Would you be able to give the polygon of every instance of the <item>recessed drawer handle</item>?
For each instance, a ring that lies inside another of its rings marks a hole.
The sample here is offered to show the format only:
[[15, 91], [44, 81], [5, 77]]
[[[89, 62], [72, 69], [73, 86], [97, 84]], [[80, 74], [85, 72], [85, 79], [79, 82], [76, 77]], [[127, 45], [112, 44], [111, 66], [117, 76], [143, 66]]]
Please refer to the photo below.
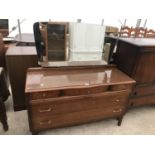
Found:
[[115, 99], [114, 102], [114, 104], [118, 104], [120, 101], [120, 99]]
[[40, 126], [41, 125], [51, 124], [53, 122], [50, 120], [47, 120], [39, 122]]
[[116, 99], [116, 102], [120, 102], [120, 100], [118, 99]]
[[53, 109], [52, 108], [49, 108], [45, 109], [39, 109], [40, 114], [41, 113], [45, 112], [49, 112]]
[[113, 112], [116, 113], [121, 112], [123, 110], [121, 109], [114, 109]]
[[46, 97], [46, 94], [44, 93], [41, 95], [44, 97]]

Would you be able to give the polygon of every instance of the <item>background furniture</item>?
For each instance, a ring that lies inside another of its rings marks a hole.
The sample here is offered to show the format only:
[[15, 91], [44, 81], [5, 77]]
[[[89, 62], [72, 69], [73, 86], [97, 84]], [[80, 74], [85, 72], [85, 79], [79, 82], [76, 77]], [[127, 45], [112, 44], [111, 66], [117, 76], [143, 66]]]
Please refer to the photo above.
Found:
[[153, 29], [149, 29], [142, 27], [137, 27], [133, 28], [135, 27], [122, 26], [119, 33], [119, 37], [124, 37], [131, 38], [129, 37], [138, 38], [155, 38], [155, 31]]
[[1, 33], [3, 37], [7, 37], [9, 33], [9, 23], [8, 19], [0, 19], [0, 33]]
[[105, 31], [106, 36], [118, 36], [119, 29], [116, 27], [110, 26], [106, 26]]
[[131, 37], [135, 34], [134, 29], [133, 27], [123, 26], [122, 25], [119, 33], [119, 37]]
[[147, 28], [139, 27], [137, 28], [135, 28], [134, 32], [135, 30], [135, 37], [138, 38], [142, 38], [146, 37]]
[[3, 37], [1, 33], [0, 34], [0, 67], [5, 67], [5, 50], [4, 46]]
[[95, 24], [77, 23], [69, 23], [69, 33], [70, 37], [69, 42], [69, 61], [98, 61], [102, 60], [102, 55], [104, 43], [105, 30], [105, 26], [103, 26]]
[[10, 46], [14, 44], [14, 42], [10, 41], [8, 42], [7, 40], [7, 42], [2, 39], [4, 39], [1, 33], [0, 34], [0, 67], [4, 67], [5, 72], [6, 70], [6, 66], [5, 55], [8, 48]]
[[121, 70], [131, 77], [135, 80], [136, 80], [136, 85], [132, 93], [132, 97], [130, 99], [130, 105], [136, 106], [141, 105], [143, 105], [155, 103], [155, 74], [154, 70], [155, 62], [155, 39], [134, 38], [120, 38], [118, 39], [117, 50], [115, 56], [115, 62], [119, 69]]
[[122, 118], [126, 111], [128, 98], [132, 88], [133, 84], [135, 81], [130, 78], [114, 67], [110, 66], [88, 66], [82, 67], [70, 67], [66, 68], [62, 67], [56, 68], [33, 68], [28, 70], [27, 74], [25, 90], [27, 100], [28, 110], [29, 124], [31, 132], [35, 134], [43, 130], [48, 129], [78, 124], [105, 119], [106, 118], [118, 118], [118, 125], [121, 125]]
[[109, 63], [109, 59], [110, 53], [111, 44], [109, 43], [105, 43], [103, 50], [103, 60], [107, 62], [108, 63]]
[[24, 92], [25, 86], [25, 81], [27, 68], [31, 67], [35, 67], [38, 66], [38, 60], [36, 50], [34, 46], [15, 46], [15, 45], [9, 47], [6, 53], [6, 59], [7, 69], [9, 76], [11, 87], [13, 99], [13, 103], [14, 109], [15, 111], [20, 110], [26, 109], [25, 98]]
[[8, 129], [8, 125], [7, 120], [6, 110], [4, 102], [8, 99], [9, 94], [10, 95], [7, 85], [4, 73], [4, 70], [1, 66], [0, 69], [0, 120], [2, 124], [5, 131], [9, 130]]
[[15, 36], [14, 40], [17, 42], [17, 46], [34, 46], [35, 45], [34, 36], [33, 34], [29, 33], [22, 33], [21, 35], [19, 34]]
[[[108, 52], [108, 54], [109, 52], [108, 57], [107, 61], [108, 60], [107, 62], [108, 64], [113, 63], [114, 59], [113, 61], [114, 51], [115, 53], [117, 45], [117, 41], [118, 37], [114, 36], [105, 36], [105, 46], [104, 47], [108, 46], [106, 45], [110, 46], [110, 48]], [[108, 45], [109, 44], [111, 45]], [[104, 58], [104, 55], [103, 56]]]
[[146, 31], [145, 37], [148, 38], [155, 38], [155, 30], [151, 29], [150, 29]]

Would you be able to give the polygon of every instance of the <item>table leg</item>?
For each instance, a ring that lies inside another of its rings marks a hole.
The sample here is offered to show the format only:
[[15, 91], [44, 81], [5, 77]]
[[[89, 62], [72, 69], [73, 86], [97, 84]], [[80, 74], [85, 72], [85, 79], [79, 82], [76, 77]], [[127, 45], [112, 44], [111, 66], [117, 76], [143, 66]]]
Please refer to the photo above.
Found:
[[117, 118], [118, 122], [118, 126], [121, 126], [122, 121], [123, 117], [122, 115], [121, 117], [119, 117]]
[[0, 98], [0, 120], [3, 126], [3, 128], [6, 132], [8, 129], [8, 125], [7, 120], [6, 109], [3, 101], [1, 97]]

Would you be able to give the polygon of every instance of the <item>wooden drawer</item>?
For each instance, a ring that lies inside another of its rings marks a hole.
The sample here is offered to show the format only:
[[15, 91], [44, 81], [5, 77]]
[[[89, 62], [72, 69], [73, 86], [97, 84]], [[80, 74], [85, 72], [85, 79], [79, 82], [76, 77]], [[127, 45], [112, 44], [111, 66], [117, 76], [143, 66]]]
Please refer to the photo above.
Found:
[[148, 85], [146, 86], [136, 86], [133, 91], [133, 96], [135, 96], [135, 97], [148, 95], [155, 94], [155, 85]]
[[150, 96], [145, 96], [141, 97], [133, 98], [129, 100], [129, 105], [132, 106], [144, 105], [151, 104], [155, 104], [155, 95], [148, 95]]
[[65, 113], [75, 112], [78, 111], [82, 111], [90, 109], [94, 109], [108, 107], [112, 107], [116, 105], [121, 105], [126, 106], [126, 100], [127, 102], [129, 92], [127, 91], [123, 91], [121, 92], [111, 92], [101, 93], [93, 95], [88, 95], [69, 97], [63, 97], [51, 99], [41, 100], [35, 101], [31, 101], [30, 104], [30, 109], [32, 117], [39, 117], [53, 115]]
[[49, 91], [39, 92], [35, 92], [30, 94], [30, 100], [34, 100], [41, 99], [51, 98], [58, 97], [60, 95], [60, 91], [59, 90], [55, 90], [53, 91]]
[[63, 91], [63, 95], [66, 96], [71, 96], [84, 95], [91, 94], [100, 93], [104, 92], [108, 90], [108, 86], [96, 86], [98, 87], [84, 88], [68, 89]]
[[103, 109], [101, 108], [96, 109], [92, 109], [85, 111], [80, 111], [69, 113], [61, 114], [48, 117], [47, 116], [41, 117], [36, 117], [33, 119], [32, 120], [32, 130], [37, 131], [39, 131], [43, 129], [47, 129], [51, 128], [60, 127], [71, 125], [79, 124], [87, 122], [101, 120], [105, 118], [108, 118], [115, 117], [123, 115], [125, 110], [124, 111], [124, 106], [120, 106], [115, 105], [114, 107], [110, 108], [108, 107]]
[[112, 91], [116, 91], [125, 90], [131, 90], [133, 86], [132, 84], [119, 84], [117, 85], [112, 85], [108, 88]]

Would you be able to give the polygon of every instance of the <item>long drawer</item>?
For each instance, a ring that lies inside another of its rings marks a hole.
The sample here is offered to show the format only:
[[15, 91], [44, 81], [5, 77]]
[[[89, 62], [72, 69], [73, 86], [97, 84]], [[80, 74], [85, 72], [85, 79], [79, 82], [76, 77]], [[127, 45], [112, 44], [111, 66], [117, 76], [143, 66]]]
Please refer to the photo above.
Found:
[[124, 114], [125, 108], [123, 105], [116, 105], [111, 108], [107, 107], [103, 109], [101, 108], [90, 109], [85, 111], [80, 111], [69, 113], [61, 114], [52, 116], [36, 117], [31, 120], [32, 122], [32, 127], [34, 131], [39, 131], [43, 129], [46, 129], [58, 127], [62, 127], [70, 125], [79, 124], [92, 121], [100, 120], [106, 118], [116, 117]]
[[112, 107], [116, 105], [124, 105], [124, 107], [126, 102], [127, 102], [129, 92], [127, 91], [119, 91], [117, 92], [109, 92], [96, 94], [92, 95], [88, 95], [69, 97], [61, 97], [52, 99], [36, 100], [37, 101], [34, 100], [30, 101], [30, 109], [32, 117], [36, 117], [49, 116], [57, 114], [69, 113], [71, 112], [82, 111], [90, 109], [94, 109], [108, 107]]
[[150, 96], [137, 97], [130, 99], [129, 104], [132, 106], [146, 105], [149, 104], [155, 104], [155, 95], [148, 95]]

